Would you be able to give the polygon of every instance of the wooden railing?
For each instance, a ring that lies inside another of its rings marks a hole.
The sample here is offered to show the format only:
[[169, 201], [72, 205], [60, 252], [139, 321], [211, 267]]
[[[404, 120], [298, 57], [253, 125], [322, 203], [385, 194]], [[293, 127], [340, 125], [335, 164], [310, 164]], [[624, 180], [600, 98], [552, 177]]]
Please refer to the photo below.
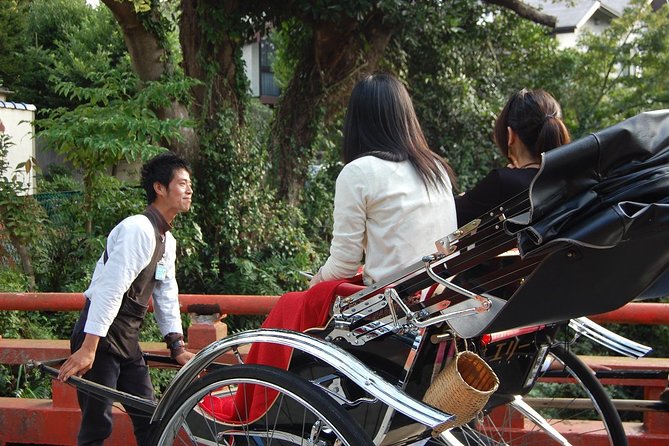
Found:
[[[0, 398], [0, 446], [10, 444], [75, 445], [80, 418], [74, 387], [53, 380], [52, 385], [52, 400], [42, 400], [19, 398]], [[225, 315], [267, 315], [279, 296], [213, 295], [180, 295], [181, 312], [190, 313], [192, 323], [188, 330], [188, 349], [197, 350], [227, 335]], [[4, 339], [0, 338], [0, 364], [19, 365], [34, 360], [42, 361], [66, 357], [69, 353], [69, 340]], [[0, 293], [0, 310], [39, 311], [79, 311], [85, 301], [81, 293]], [[632, 303], [616, 311], [592, 317], [596, 322], [653, 325], [669, 325], [669, 304], [647, 303]], [[642, 423], [625, 423], [630, 445], [669, 445], [669, 413], [645, 410]], [[663, 371], [669, 373], [669, 358], [643, 358], [636, 360], [628, 358], [607, 356], [581, 357], [594, 368], [620, 370], [626, 369]], [[604, 380], [604, 384], [643, 386], [645, 400], [656, 400], [667, 384], [667, 378], [635, 379], [613, 378]], [[128, 417], [120, 410], [114, 409], [115, 424], [112, 437], [106, 444], [112, 446], [134, 446], [135, 442]], [[145, 352], [168, 354], [162, 342], [143, 343], [142, 347]], [[594, 446], [604, 444], [602, 439], [591, 438], [586, 435], [579, 444]]]

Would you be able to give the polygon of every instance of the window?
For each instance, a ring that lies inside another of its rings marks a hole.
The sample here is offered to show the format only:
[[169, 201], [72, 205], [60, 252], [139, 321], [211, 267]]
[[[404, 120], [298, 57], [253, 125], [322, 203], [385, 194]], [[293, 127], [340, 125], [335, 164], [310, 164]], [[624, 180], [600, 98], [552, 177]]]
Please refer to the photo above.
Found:
[[274, 74], [272, 70], [272, 63], [274, 58], [275, 50], [274, 44], [266, 38], [262, 38], [260, 42], [260, 98], [263, 103], [271, 104], [276, 103], [277, 99], [280, 94], [280, 90], [276, 84]]

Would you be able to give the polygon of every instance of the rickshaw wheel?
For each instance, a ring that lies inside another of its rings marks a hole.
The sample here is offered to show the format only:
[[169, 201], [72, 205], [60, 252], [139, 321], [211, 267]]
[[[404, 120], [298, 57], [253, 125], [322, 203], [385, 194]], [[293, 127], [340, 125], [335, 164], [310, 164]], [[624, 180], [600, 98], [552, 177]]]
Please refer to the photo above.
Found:
[[[253, 446], [272, 445], [281, 446], [311, 444], [326, 446], [373, 446], [372, 442], [364, 431], [336, 401], [312, 383], [289, 372], [271, 367], [254, 364], [229, 366], [212, 371], [192, 383], [169, 409], [159, 425], [154, 438], [154, 445], [206, 445]], [[211, 401], [221, 401], [226, 400], [226, 412], [217, 413]], [[246, 408], [259, 406], [270, 408], [262, 413]], [[253, 405], [244, 402], [252, 392]]]
[[[538, 383], [529, 394], [523, 398], [532, 406], [532, 399], [546, 401], [546, 409], [537, 409], [545, 420], [555, 428], [560, 430], [560, 424], [568, 425], [574, 420], [588, 419], [588, 432], [592, 434], [599, 432], [608, 439], [611, 446], [627, 446], [627, 441], [620, 417], [607, 392], [596, 378], [592, 370], [562, 344], [550, 346], [549, 353], [558, 369], [563, 369], [564, 375], [572, 378], [574, 383], [551, 383], [542, 388], [542, 383]], [[527, 419], [510, 404], [499, 408], [500, 412], [488, 414], [466, 425], [450, 431], [462, 446], [496, 446], [500, 445], [545, 446], [563, 444], [551, 438], [538, 426]], [[451, 442], [435, 439], [427, 443], [431, 445], [446, 444], [450, 446]], [[550, 392], [557, 392], [555, 397], [550, 396]]]

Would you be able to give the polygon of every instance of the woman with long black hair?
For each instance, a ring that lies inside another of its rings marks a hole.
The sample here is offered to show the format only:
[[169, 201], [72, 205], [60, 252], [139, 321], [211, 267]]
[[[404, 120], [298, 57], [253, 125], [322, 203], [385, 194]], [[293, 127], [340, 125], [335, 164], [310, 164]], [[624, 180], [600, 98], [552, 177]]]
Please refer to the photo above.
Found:
[[364, 263], [363, 279], [365, 284], [371, 284], [414, 263], [435, 250], [434, 242], [457, 229], [452, 184], [452, 170], [446, 161], [430, 150], [418, 121], [408, 91], [398, 79], [388, 74], [368, 75], [358, 82], [352, 91], [345, 118], [343, 152], [345, 165], [337, 179], [334, 203], [334, 225], [329, 257], [310, 283], [353, 277]]

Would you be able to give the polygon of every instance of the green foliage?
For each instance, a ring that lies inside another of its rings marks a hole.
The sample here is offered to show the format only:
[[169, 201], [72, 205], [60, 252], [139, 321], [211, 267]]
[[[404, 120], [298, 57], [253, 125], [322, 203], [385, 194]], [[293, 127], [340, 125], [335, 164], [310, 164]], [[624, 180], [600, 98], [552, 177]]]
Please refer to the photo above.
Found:
[[0, 292], [24, 292], [29, 290], [29, 282], [27, 277], [23, 274], [3, 261], [2, 267], [0, 269]]
[[669, 68], [669, 10], [666, 4], [655, 13], [648, 2], [634, 1], [621, 18], [613, 20], [612, 25], [599, 35], [589, 34], [579, 40], [580, 52], [575, 56], [564, 106], [571, 121], [574, 133], [579, 136], [613, 125], [640, 112], [669, 107], [669, 97], [666, 86], [666, 73]]
[[[166, 52], [165, 60], [169, 61], [168, 68], [170, 72], [181, 63], [182, 59], [178, 28], [181, 13], [178, 2], [152, 0], [139, 0], [135, 2], [135, 9], [142, 24], [145, 28], [159, 37], [159, 43]], [[136, 7], [138, 3], [151, 4], [150, 10]]]
[[341, 159], [341, 129], [343, 125], [341, 118], [334, 134], [326, 134], [322, 130], [319, 134], [315, 145], [321, 149], [320, 158], [311, 167], [311, 173], [304, 186], [303, 195], [304, 199], [301, 206], [305, 223], [303, 227], [307, 238], [314, 246], [315, 252], [321, 255], [315, 261], [314, 272], [326, 260], [332, 238], [335, 182], [343, 166]]
[[[50, 315], [45, 312], [30, 312], [8, 311], [2, 313], [0, 324], [0, 335], [5, 338], [45, 339], [58, 339], [58, 335], [63, 335], [63, 333], [59, 332], [50, 321]], [[68, 332], [63, 338], [70, 338]]]
[[51, 398], [51, 378], [42, 374], [39, 370], [34, 370], [29, 373], [25, 365], [14, 366], [0, 365], [0, 395], [25, 398], [36, 398], [40, 399]]
[[185, 81], [155, 82], [148, 83], [143, 89], [137, 92], [138, 79], [116, 69], [110, 72], [93, 72], [87, 75], [90, 81], [96, 80], [96, 87], [81, 87], [71, 82], [62, 82], [55, 88], [61, 95], [84, 102], [73, 110], [59, 109], [53, 110], [49, 118], [39, 122], [45, 128], [40, 134], [56, 152], [63, 154], [74, 167], [83, 170], [86, 175], [99, 175], [123, 159], [130, 162], [153, 156], [162, 151], [160, 140], [179, 138], [178, 129], [187, 123], [180, 119], [160, 120], [151, 109], [155, 107], [167, 105], [173, 98], [186, 96], [190, 84]]
[[135, 184], [129, 184], [113, 177], [103, 176], [95, 183], [92, 193], [95, 197], [94, 205], [91, 209], [94, 222], [93, 235], [104, 236], [117, 224], [123, 219], [130, 215], [142, 213], [146, 205], [146, 198], [144, 190]]
[[[125, 211], [118, 208], [124, 203], [128, 203], [128, 188], [114, 178], [105, 178], [104, 182], [109, 184], [108, 188], [100, 191], [100, 201], [96, 201], [93, 229], [94, 233], [88, 235], [83, 228], [86, 215], [83, 210], [83, 196], [80, 183], [68, 174], [59, 173], [40, 180], [40, 193], [35, 196], [47, 211], [48, 217], [48, 224], [51, 229], [50, 236], [50, 263], [44, 274], [38, 276], [39, 287], [43, 290], [69, 292], [80, 292], [86, 289], [90, 280], [95, 263], [104, 249], [104, 238], [108, 230], [122, 218], [119, 214]], [[128, 208], [136, 209], [141, 206], [142, 201], [138, 197]], [[109, 203], [110, 214], [106, 212], [103, 203]]]
[[[43, 210], [32, 196], [28, 194], [28, 186], [22, 182], [16, 172], [9, 178], [5, 177], [3, 173], [12, 171], [7, 160], [9, 149], [13, 144], [8, 136], [0, 132], [0, 235], [11, 243], [16, 253], [23, 272], [28, 279], [30, 288], [35, 288], [34, 266], [35, 260], [39, 261], [47, 258], [46, 249], [48, 245], [43, 243], [45, 232], [44, 224], [45, 215]], [[30, 159], [24, 163], [24, 173], [29, 177], [33, 173], [31, 167], [34, 160]], [[6, 259], [1, 263], [8, 263]]]
[[42, 235], [42, 226], [44, 215], [43, 211], [32, 197], [28, 195], [18, 195], [12, 188], [5, 188], [6, 184], [0, 184], [0, 223], [13, 241], [26, 245], [36, 242], [38, 238]]
[[69, 81], [82, 86], [91, 85], [84, 75], [90, 71], [104, 71], [123, 62], [126, 72], [131, 72], [123, 39], [108, 7], [92, 8], [83, 0], [36, 0], [31, 2], [17, 1], [18, 8], [9, 8], [6, 22], [0, 17], [1, 28], [13, 31], [14, 38], [8, 52], [0, 52], [0, 72], [0, 76], [21, 101], [35, 104], [38, 110], [61, 107], [74, 107], [76, 103], [56, 93], [53, 88], [58, 82]]
[[54, 87], [63, 82], [70, 82], [79, 86], [88, 87], [96, 85], [97, 78], [90, 79], [89, 73], [102, 73], [112, 68], [119, 69], [127, 73], [132, 72], [121, 33], [107, 8], [100, 8], [93, 10], [87, 8], [82, 11], [81, 21], [76, 22], [64, 21], [59, 24], [63, 36], [53, 41], [55, 46], [48, 53], [51, 64], [48, 78], [52, 89], [59, 93]]
[[[40, 180], [41, 193], [36, 196], [44, 208], [48, 209], [48, 221], [51, 228], [50, 253], [50, 265], [45, 274], [38, 278], [41, 282], [41, 288], [46, 290], [80, 292], [86, 289], [96, 262], [104, 250], [105, 238], [110, 230], [125, 217], [142, 212], [146, 205], [146, 199], [142, 189], [134, 185], [130, 185], [113, 177], [101, 176], [92, 189], [95, 200], [89, 214], [84, 212], [81, 185], [67, 175], [57, 174]], [[90, 234], [84, 231], [82, 223], [90, 216], [94, 223]]]
[[121, 70], [111, 70], [105, 73], [88, 73], [87, 78], [96, 84], [92, 87], [81, 87], [69, 82], [62, 82], [55, 88], [63, 95], [83, 103], [72, 110], [62, 108], [53, 110], [48, 118], [38, 121], [43, 128], [40, 134], [55, 152], [62, 154], [74, 167], [84, 172], [84, 192], [83, 211], [87, 213], [86, 228], [90, 232], [94, 202], [93, 198], [96, 188], [101, 188], [95, 184], [107, 170], [121, 161], [133, 162], [144, 160], [164, 150], [161, 145], [164, 140], [181, 140], [180, 128], [191, 124], [183, 119], [160, 119], [153, 110], [169, 104], [172, 100], [185, 98], [192, 83], [184, 79], [152, 82], [147, 83], [137, 92], [138, 79]]
[[0, 0], [0, 86], [9, 86], [18, 74], [24, 68], [14, 61], [15, 54], [20, 51], [25, 30], [27, 26], [26, 13], [28, 2], [27, 0]]
[[450, 1], [448, 9], [439, 1], [422, 2], [409, 11], [386, 56], [386, 63], [406, 81], [412, 95], [418, 116], [429, 143], [433, 150], [445, 155], [456, 171], [461, 190], [466, 190], [493, 168], [505, 164], [491, 139], [493, 122], [510, 93], [521, 88], [543, 88], [550, 91], [560, 85], [561, 76], [556, 74], [562, 65], [555, 40], [545, 28], [522, 19], [506, 10], [464, 0]]
[[146, 12], [150, 11], [153, 6], [151, 0], [132, 0], [133, 5], [136, 12]]
[[268, 162], [265, 141], [268, 130], [267, 110], [251, 103], [245, 119], [249, 126], [240, 128], [233, 113], [222, 111], [216, 128], [206, 134], [202, 142], [202, 156], [195, 193], [204, 243], [199, 253], [201, 264], [188, 266], [191, 271], [196, 271], [199, 275], [183, 277], [182, 282], [187, 289], [203, 292], [222, 293], [247, 292], [253, 294], [276, 294], [305, 284], [294, 271], [309, 267], [313, 255], [310, 244], [301, 228], [303, 222], [300, 210], [275, 201], [273, 191], [264, 184], [268, 170]]
[[[67, 339], [71, 331], [73, 322], [71, 318], [60, 315], [55, 318], [53, 314], [41, 312], [2, 311], [0, 315], [0, 336], [7, 338], [47, 339]], [[38, 371], [27, 373], [25, 365], [0, 365], [0, 397], [51, 398], [51, 381], [49, 377], [44, 376]], [[5, 289], [7, 275], [6, 271], [0, 270], [0, 290], [7, 291], [26, 291], [26, 287], [22, 289], [15, 288]], [[70, 325], [63, 331], [63, 323]]]
[[30, 7], [29, 18], [30, 30], [36, 46], [40, 46], [44, 48], [53, 48], [57, 47], [59, 41], [65, 41], [67, 37], [67, 33], [78, 23], [82, 23], [90, 14], [91, 8], [87, 7], [85, 0], [55, 0], [50, 1], [33, 1]]
[[280, 89], [285, 91], [294, 73], [295, 68], [302, 54], [302, 48], [305, 48], [308, 39], [312, 38], [313, 30], [308, 24], [294, 17], [282, 21], [275, 30], [271, 31], [270, 38], [275, 47], [275, 57], [272, 63], [272, 69], [274, 73], [276, 82]]
[[[72, 313], [56, 314], [49, 312], [2, 311], [0, 315], [0, 337], [9, 338], [50, 339], [68, 339], [76, 316]], [[25, 275], [11, 268], [0, 268], [0, 292], [29, 292], [30, 284]]]

